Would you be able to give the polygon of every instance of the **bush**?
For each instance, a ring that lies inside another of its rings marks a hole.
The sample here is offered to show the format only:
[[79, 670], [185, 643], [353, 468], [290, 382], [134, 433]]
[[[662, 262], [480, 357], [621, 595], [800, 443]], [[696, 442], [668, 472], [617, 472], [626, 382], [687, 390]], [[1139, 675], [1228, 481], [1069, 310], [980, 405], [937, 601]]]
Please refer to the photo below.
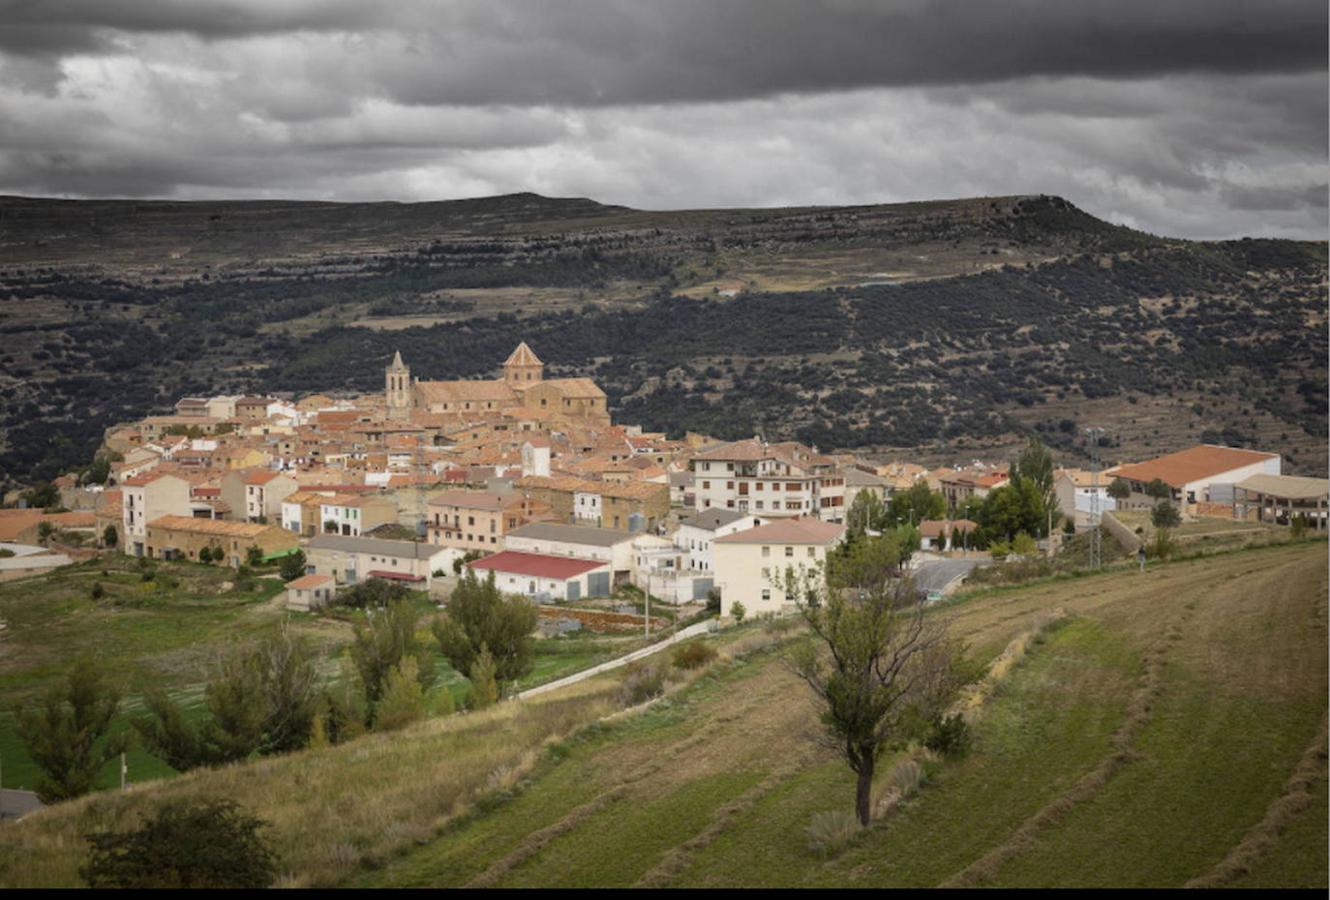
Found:
[[625, 707], [635, 706], [664, 694], [665, 668], [654, 664], [631, 663], [627, 668], [627, 675], [620, 690], [620, 699]]
[[917, 792], [926, 779], [923, 768], [920, 763], [913, 759], [905, 759], [896, 765], [889, 774], [887, 781], [889, 789], [894, 791], [902, 798], [908, 797]]
[[930, 732], [925, 741], [925, 746], [930, 750], [948, 757], [963, 757], [969, 750], [971, 737], [969, 727], [962, 715], [958, 713], [950, 716], [940, 716], [935, 719]]
[[692, 642], [676, 646], [672, 655], [672, 663], [677, 668], [689, 670], [700, 668], [716, 658], [717, 652], [713, 647], [704, 642]]
[[810, 850], [824, 857], [833, 856], [851, 843], [862, 829], [853, 812], [844, 810], [834, 810], [820, 813], [813, 816], [806, 833]]
[[719, 589], [714, 587], [709, 590], [707, 595], [706, 612], [713, 615], [719, 615], [721, 608], [721, 593]]
[[486, 646], [482, 645], [481, 649], [468, 671], [470, 686], [468, 697], [468, 707], [473, 710], [484, 709], [494, 704], [499, 699], [499, 690], [496, 678], [496, 662]]
[[94, 582], [90, 592], [93, 601], [102, 599], [105, 595], [105, 588], [98, 582]]
[[376, 709], [375, 731], [387, 731], [399, 729], [424, 717], [425, 711], [425, 693], [418, 677], [418, 663], [415, 657], [407, 656], [388, 675], [383, 694]]
[[207, 801], [178, 801], [162, 807], [157, 814], [132, 832], [85, 835], [91, 847], [88, 863], [79, 872], [91, 888], [268, 888], [277, 875], [272, 852], [258, 834], [265, 824], [228, 799]]
[[742, 603], [737, 600], [731, 607], [731, 614], [737, 623], [742, 623], [746, 614], [746, 609]]

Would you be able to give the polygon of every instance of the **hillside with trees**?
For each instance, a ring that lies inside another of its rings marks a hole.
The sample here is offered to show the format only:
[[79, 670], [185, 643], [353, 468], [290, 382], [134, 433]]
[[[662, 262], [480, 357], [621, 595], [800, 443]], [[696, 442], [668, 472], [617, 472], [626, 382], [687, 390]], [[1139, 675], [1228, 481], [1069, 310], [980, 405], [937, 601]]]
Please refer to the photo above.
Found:
[[1112, 454], [1142, 456], [1205, 440], [1281, 451], [1290, 471], [1321, 471], [1326, 465], [1326, 245], [1270, 240], [1201, 243], [1159, 238], [1101, 222], [1057, 197], [1007, 197], [867, 207], [643, 212], [573, 199], [514, 196], [434, 204], [164, 203], [0, 199], [0, 478], [24, 484], [89, 464], [107, 426], [168, 410], [181, 395], [228, 391], [296, 393], [379, 390], [384, 366], [398, 348], [422, 378], [486, 376], [519, 339], [530, 342], [556, 375], [591, 375], [606, 389], [616, 419], [678, 434], [690, 428], [725, 437], [797, 438], [820, 447], [939, 456], [1006, 454], [1033, 434], [1065, 455], [1081, 452], [1075, 438], [1088, 423], [1107, 427]]

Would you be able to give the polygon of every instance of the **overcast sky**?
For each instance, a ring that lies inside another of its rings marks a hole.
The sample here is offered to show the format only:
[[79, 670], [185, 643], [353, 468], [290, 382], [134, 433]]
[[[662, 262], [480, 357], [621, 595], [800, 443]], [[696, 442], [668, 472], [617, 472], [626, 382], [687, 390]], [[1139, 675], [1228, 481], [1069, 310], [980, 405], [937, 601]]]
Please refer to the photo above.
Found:
[[0, 193], [79, 197], [448, 199], [528, 190], [650, 209], [862, 203], [1018, 193], [1056, 193], [1101, 217], [1157, 233], [1202, 238], [1257, 235], [1327, 237], [1327, 5], [1325, 0], [878, 0], [631, 0], [485, 0], [453, 2], [338, 0], [0, 0]]

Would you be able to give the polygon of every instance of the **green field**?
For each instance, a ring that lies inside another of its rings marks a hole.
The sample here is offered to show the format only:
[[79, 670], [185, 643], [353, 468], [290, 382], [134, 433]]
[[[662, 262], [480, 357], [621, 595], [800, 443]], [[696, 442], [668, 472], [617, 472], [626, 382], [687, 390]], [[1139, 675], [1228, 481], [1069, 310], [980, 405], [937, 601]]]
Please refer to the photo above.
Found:
[[[143, 710], [142, 694], [150, 688], [163, 688], [182, 705], [188, 718], [203, 715], [203, 688], [214, 659], [286, 622], [297, 633], [308, 637], [321, 657], [320, 667], [331, 684], [342, 676], [340, 657], [361, 614], [345, 611], [329, 616], [285, 611], [282, 584], [277, 578], [256, 577], [250, 590], [232, 590], [237, 575], [230, 569], [187, 563], [158, 564], [153, 581], [144, 581], [136, 561], [117, 555], [109, 555], [36, 579], [0, 584], [0, 620], [7, 626], [0, 634], [0, 787], [32, 789], [39, 775], [14, 727], [13, 706], [35, 700], [47, 686], [57, 681], [80, 655], [92, 656], [121, 688], [124, 699], [113, 732], [129, 730], [128, 718]], [[535, 668], [517, 687], [531, 687], [593, 665], [620, 653], [624, 639], [579, 635], [538, 641]], [[173, 775], [175, 771], [132, 741], [126, 758], [130, 782], [137, 783]], [[446, 690], [460, 707], [469, 683], [439, 656], [431, 704]], [[434, 646], [424, 624], [435, 609], [422, 595], [415, 598], [423, 613], [421, 640]], [[118, 765], [107, 765], [98, 786], [107, 788], [119, 785]], [[101, 584], [105, 596], [95, 600], [91, 595], [94, 584]]]
[[[522, 703], [506, 703], [487, 713], [430, 720], [403, 732], [221, 770], [196, 772], [125, 793], [109, 792], [46, 810], [0, 830], [0, 885], [76, 885], [81, 832], [125, 825], [166, 797], [231, 795], [269, 821], [287, 885], [408, 886], [1073, 886], [1177, 886], [1224, 871], [1223, 885], [1327, 888], [1325, 756], [1316, 754], [1326, 715], [1326, 545], [1317, 540], [1155, 565], [1142, 574], [1122, 572], [979, 592], [939, 611], [980, 660], [994, 657], [1012, 638], [1033, 633], [1055, 608], [1067, 613], [1061, 626], [1046, 630], [985, 703], [967, 757], [934, 763], [924, 788], [838, 851], [825, 856], [811, 850], [805, 833], [814, 814], [852, 806], [849, 769], [820, 741], [811, 697], [783, 663], [783, 644], [799, 637], [754, 623], [713, 638], [722, 654], [708, 669], [682, 679], [662, 701], [629, 713], [615, 713], [620, 671]], [[1311, 765], [1310, 802], [1286, 803], [1298, 766]]]

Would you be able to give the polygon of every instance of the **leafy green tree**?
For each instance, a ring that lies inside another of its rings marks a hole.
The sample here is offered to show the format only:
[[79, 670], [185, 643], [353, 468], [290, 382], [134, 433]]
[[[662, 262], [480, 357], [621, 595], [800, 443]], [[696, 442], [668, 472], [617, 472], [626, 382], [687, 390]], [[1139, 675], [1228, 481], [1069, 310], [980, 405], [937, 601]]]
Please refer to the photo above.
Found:
[[408, 656], [416, 658], [418, 678], [424, 688], [432, 685], [434, 678], [434, 665], [426, 650], [415, 637], [419, 614], [408, 600], [397, 600], [380, 610], [371, 610], [367, 623], [354, 629], [350, 654], [369, 706], [372, 725], [376, 706], [381, 698], [389, 675]]
[[789, 660], [795, 673], [810, 687], [821, 709], [821, 724], [830, 745], [840, 752], [856, 776], [855, 814], [865, 827], [871, 819], [871, 790], [877, 763], [886, 749], [925, 735], [931, 723], [940, 715], [948, 696], [949, 647], [943, 619], [924, 613], [924, 598], [907, 579], [889, 578], [876, 568], [830, 568], [824, 577], [818, 571], [785, 571], [785, 595], [794, 599], [813, 637], [796, 645]]
[[400, 583], [383, 578], [371, 577], [337, 593], [335, 601], [337, 605], [360, 609], [378, 609], [408, 598], [409, 590]]
[[1014, 555], [1027, 557], [1032, 556], [1038, 553], [1038, 547], [1036, 539], [1024, 532], [1020, 532], [1013, 539], [1011, 543], [1011, 551]]
[[746, 616], [746, 607], [739, 601], [735, 601], [730, 608], [731, 615], [737, 624], [741, 624]]
[[104, 455], [97, 455], [91, 466], [85, 471], [82, 479], [84, 484], [105, 484], [110, 474], [110, 461]]
[[118, 531], [114, 525], [107, 525], [103, 532], [102, 536], [103, 544], [108, 548], [114, 548], [118, 543]]
[[946, 515], [947, 506], [945, 497], [940, 492], [932, 491], [926, 482], [921, 480], [914, 483], [908, 490], [893, 494], [889, 506], [888, 518], [891, 524], [918, 524], [927, 519], [940, 519]]
[[[866, 538], [853, 545], [843, 544], [827, 557], [827, 579], [833, 583], [857, 585], [860, 590], [885, 590], [885, 586], [898, 576], [903, 560], [899, 529], [895, 529], [882, 536]], [[777, 585], [788, 583], [793, 576], [789, 570], [777, 580]], [[804, 597], [804, 602], [813, 602]]]
[[1172, 488], [1161, 479], [1156, 478], [1144, 486], [1144, 493], [1153, 499], [1160, 500], [1171, 499], [1172, 495]]
[[1045, 512], [1037, 484], [1023, 478], [991, 491], [983, 501], [978, 520], [987, 541], [1003, 540], [1010, 542], [1017, 533], [1040, 534], [1045, 527]]
[[1168, 529], [1178, 526], [1181, 522], [1181, 517], [1179, 511], [1173, 503], [1167, 500], [1161, 500], [1151, 509], [1151, 522], [1158, 529]]
[[1120, 478], [1115, 478], [1108, 486], [1106, 490], [1107, 495], [1112, 498], [1119, 501], [1127, 499], [1131, 493], [1130, 485], [1124, 480]]
[[877, 530], [886, 512], [881, 500], [872, 490], [861, 490], [856, 495], [845, 516], [846, 530], [846, 540], [852, 542], [863, 536], [867, 530]]
[[470, 671], [483, 646], [492, 654], [499, 683], [511, 682], [529, 673], [534, 665], [534, 641], [532, 635], [536, 628], [538, 613], [534, 605], [523, 597], [504, 594], [498, 589], [493, 571], [481, 582], [473, 569], [468, 569], [451, 594], [445, 613], [434, 621], [432, 630], [442, 652], [458, 672]]
[[59, 489], [52, 482], [46, 481], [33, 486], [24, 496], [30, 507], [46, 509], [58, 506], [60, 501]]
[[468, 707], [474, 710], [484, 709], [494, 704], [501, 695], [496, 676], [497, 672], [496, 660], [483, 645], [468, 671], [470, 690], [468, 697]]
[[196, 727], [186, 720], [179, 705], [161, 691], [149, 692], [145, 699], [148, 714], [131, 721], [150, 752], [179, 771], [237, 761], [251, 756], [283, 753], [302, 748], [308, 743], [320, 700], [317, 663], [307, 643], [284, 627], [247, 650], [234, 653], [221, 662], [216, 675], [204, 689], [207, 717]]
[[125, 750], [125, 735], [109, 736], [110, 725], [120, 705], [120, 693], [90, 659], [84, 657], [77, 660], [61, 682], [51, 686], [36, 707], [20, 707], [14, 710], [16, 729], [33, 761], [42, 772], [36, 791], [42, 802], [49, 803], [81, 796], [92, 790], [105, 764]]
[[45, 544], [56, 532], [55, 526], [49, 522], [43, 521], [38, 524], [37, 535], [39, 543]]
[[298, 549], [282, 558], [279, 567], [279, 574], [283, 581], [291, 581], [302, 576], [306, 573], [306, 567], [307, 563], [305, 555], [302, 550]]
[[418, 664], [415, 657], [407, 656], [389, 674], [375, 715], [375, 731], [387, 731], [399, 729], [422, 718], [425, 713], [425, 692], [419, 680]]
[[105, 833], [84, 835], [91, 849], [87, 864], [79, 872], [92, 888], [263, 888], [272, 885], [277, 873], [274, 855], [259, 833], [265, 824], [230, 800], [178, 800], [161, 807], [154, 816], [134, 830], [123, 834]]
[[455, 575], [461, 575], [463, 570], [467, 563], [481, 558], [485, 555], [483, 551], [477, 550], [470, 550], [461, 556], [453, 560], [452, 567]]
[[1026, 446], [1010, 468], [1009, 479], [1010, 483], [1023, 482], [1030, 483], [1039, 499], [1039, 506], [1043, 519], [1038, 530], [1029, 532], [1032, 535], [1047, 536], [1051, 528], [1052, 521], [1056, 516], [1056, 503], [1054, 483], [1054, 465], [1052, 457], [1047, 448], [1036, 437], [1030, 437]]
[[246, 565], [252, 567], [256, 567], [261, 565], [263, 561], [263, 551], [258, 545], [251, 545], [246, 550]]

